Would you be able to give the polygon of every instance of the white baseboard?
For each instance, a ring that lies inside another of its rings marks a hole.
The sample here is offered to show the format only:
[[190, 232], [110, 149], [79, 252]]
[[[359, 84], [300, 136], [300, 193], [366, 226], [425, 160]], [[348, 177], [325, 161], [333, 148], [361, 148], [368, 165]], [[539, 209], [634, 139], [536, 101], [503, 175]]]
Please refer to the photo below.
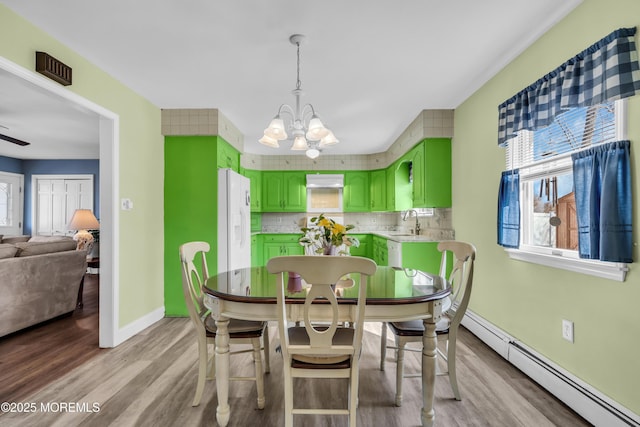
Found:
[[475, 335], [511, 363], [595, 426], [615, 427], [620, 426], [640, 426], [640, 416], [632, 411], [611, 399], [591, 386], [507, 334], [497, 327], [471, 311], [467, 310], [462, 324]]
[[119, 329], [116, 333], [115, 346], [120, 344], [163, 318], [165, 311], [163, 306], [134, 321]]

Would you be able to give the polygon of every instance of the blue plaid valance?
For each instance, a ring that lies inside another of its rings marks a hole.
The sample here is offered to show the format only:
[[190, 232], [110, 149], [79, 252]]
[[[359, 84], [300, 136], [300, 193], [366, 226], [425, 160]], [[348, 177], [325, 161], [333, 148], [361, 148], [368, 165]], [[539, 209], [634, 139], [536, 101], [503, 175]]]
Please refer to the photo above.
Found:
[[569, 108], [589, 106], [632, 96], [640, 89], [640, 70], [634, 38], [636, 27], [618, 29], [549, 73], [499, 106], [499, 124], [498, 143], [501, 147], [521, 129], [536, 130], [551, 124], [556, 115]]

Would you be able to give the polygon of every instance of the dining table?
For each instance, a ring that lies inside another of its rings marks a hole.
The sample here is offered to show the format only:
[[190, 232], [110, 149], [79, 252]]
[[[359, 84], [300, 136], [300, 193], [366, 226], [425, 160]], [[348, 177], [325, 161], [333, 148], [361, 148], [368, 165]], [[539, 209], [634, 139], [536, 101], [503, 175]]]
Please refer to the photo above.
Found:
[[[435, 419], [434, 403], [437, 351], [436, 324], [449, 303], [450, 287], [448, 282], [441, 276], [414, 269], [386, 266], [378, 266], [375, 274], [367, 279], [365, 322], [390, 322], [422, 319], [424, 324], [422, 359], [422, 383], [423, 405], [420, 416], [423, 426], [433, 426]], [[263, 267], [250, 267], [219, 273], [208, 278], [203, 287], [204, 304], [209, 309], [217, 327], [215, 342], [216, 385], [218, 402], [216, 417], [219, 426], [227, 426], [231, 416], [231, 409], [228, 402], [229, 388], [229, 338], [228, 325], [230, 319], [262, 321], [274, 321], [278, 320], [276, 295], [277, 275], [271, 274]], [[335, 287], [341, 320], [348, 321], [350, 312], [356, 304], [361, 275], [353, 273], [339, 280]], [[303, 321], [303, 306], [309, 285], [302, 281], [302, 285], [288, 287], [286, 298], [288, 319], [293, 322]], [[318, 304], [318, 310], [322, 310], [323, 304]]]

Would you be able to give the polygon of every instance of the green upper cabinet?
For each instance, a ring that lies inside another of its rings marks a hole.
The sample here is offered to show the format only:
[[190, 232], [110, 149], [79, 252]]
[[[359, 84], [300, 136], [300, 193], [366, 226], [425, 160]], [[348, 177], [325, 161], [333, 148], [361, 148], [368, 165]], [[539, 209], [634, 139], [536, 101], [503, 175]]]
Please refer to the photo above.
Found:
[[396, 171], [395, 164], [385, 170], [386, 190], [386, 204], [384, 210], [389, 211], [396, 211], [396, 184], [395, 169]]
[[250, 179], [250, 186], [251, 208], [251, 212], [261, 212], [262, 208], [262, 172], [257, 170], [250, 170], [246, 169], [242, 172], [244, 176]]
[[412, 175], [412, 163], [406, 154], [387, 169], [387, 209], [390, 211], [401, 211], [413, 208], [413, 198], [412, 194], [413, 190]]
[[232, 169], [237, 172], [239, 171], [240, 161], [240, 155], [238, 151], [220, 137], [214, 137], [217, 138], [217, 168], [228, 168]]
[[407, 153], [406, 157], [411, 163], [412, 198], [412, 207], [425, 207], [426, 205], [425, 191], [424, 150], [424, 144], [421, 142]]
[[382, 170], [375, 170], [370, 172], [370, 203], [371, 211], [385, 211], [387, 208], [386, 197], [386, 172], [383, 168]]
[[366, 212], [370, 211], [370, 189], [369, 191], [370, 175], [368, 171], [348, 171], [344, 173], [344, 212]]
[[292, 172], [266, 171], [262, 173], [262, 212], [306, 212], [306, 180], [304, 172]]
[[[451, 175], [452, 171], [451, 160], [451, 138], [430, 138], [424, 140], [411, 151], [416, 150], [414, 154], [413, 174], [414, 190], [414, 196], [413, 207], [451, 207], [452, 202], [451, 187]], [[422, 166], [418, 165], [422, 160]]]

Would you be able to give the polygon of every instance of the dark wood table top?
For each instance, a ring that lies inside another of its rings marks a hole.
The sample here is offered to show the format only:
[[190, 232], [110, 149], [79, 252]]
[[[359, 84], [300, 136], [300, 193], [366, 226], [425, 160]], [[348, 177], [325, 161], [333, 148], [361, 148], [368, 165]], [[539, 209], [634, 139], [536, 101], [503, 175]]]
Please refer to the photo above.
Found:
[[[440, 276], [413, 269], [407, 269], [395, 267], [378, 266], [376, 273], [368, 279], [367, 300], [367, 305], [412, 304], [441, 299], [450, 294], [450, 289], [447, 282]], [[276, 275], [269, 273], [265, 267], [253, 267], [220, 273], [209, 278], [204, 285], [204, 292], [212, 296], [225, 300], [252, 303], [271, 303], [276, 304]], [[356, 303], [361, 274], [354, 273], [345, 278], [342, 282], [337, 284], [336, 291], [340, 303]], [[306, 293], [303, 282], [303, 289], [299, 292], [287, 292], [287, 302], [294, 303], [304, 303]]]

